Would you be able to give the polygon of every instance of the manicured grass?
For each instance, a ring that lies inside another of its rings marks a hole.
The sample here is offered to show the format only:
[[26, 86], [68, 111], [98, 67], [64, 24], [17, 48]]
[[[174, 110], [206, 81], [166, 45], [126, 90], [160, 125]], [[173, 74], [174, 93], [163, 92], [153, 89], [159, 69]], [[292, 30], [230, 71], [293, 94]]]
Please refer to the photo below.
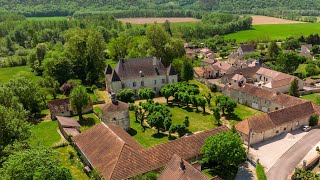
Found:
[[313, 93], [315, 94], [310, 94], [302, 96], [302, 99], [309, 100], [307, 101], [311, 101], [317, 104], [317, 98], [319, 97], [320, 99], [320, 93]]
[[182, 124], [186, 116], [188, 116], [190, 124], [188, 129], [192, 132], [194, 132], [212, 129], [216, 127], [217, 123], [213, 115], [209, 114], [203, 114], [201, 109], [200, 111], [197, 112], [196, 109], [189, 107], [190, 108], [184, 107], [182, 107], [169, 105], [167, 106], [170, 111], [172, 115], [172, 123], [175, 124]]
[[57, 16], [53, 17], [28, 17], [27, 20], [38, 21], [45, 21], [49, 20], [53, 21], [54, 20], [56, 21], [67, 20], [67, 17], [63, 16]]
[[262, 112], [259, 111], [243, 105], [239, 103], [235, 109], [234, 114], [231, 116], [226, 118], [230, 121], [230, 122], [233, 126], [234, 125], [240, 121], [244, 120], [250, 117], [256, 116], [262, 113]]
[[40, 78], [36, 76], [31, 72], [31, 68], [27, 66], [18, 66], [16, 67], [0, 68], [0, 84], [6, 83], [7, 82], [11, 79], [16, 75], [21, 74], [25, 75], [29, 78], [36, 81]]
[[[61, 147], [54, 150], [57, 152], [57, 159], [59, 159], [63, 166], [67, 167], [70, 171], [73, 177], [73, 179], [80, 180], [86, 180], [91, 179], [84, 173], [83, 169], [83, 165], [80, 159], [77, 155], [77, 153], [73, 147], [69, 145], [70, 146]], [[75, 157], [71, 158], [70, 154], [73, 154], [74, 156]]]
[[50, 121], [46, 122], [42, 122], [36, 125], [33, 125], [31, 129], [31, 136], [30, 141], [31, 145], [38, 145], [39, 143], [47, 147], [51, 147], [57, 143], [61, 140], [61, 137], [58, 132], [58, 122], [56, 121]]
[[[100, 120], [95, 114], [91, 113], [89, 114], [85, 114], [83, 115], [84, 119], [85, 120], [79, 121], [79, 123], [81, 126], [80, 130], [82, 131], [80, 132], [83, 132], [89, 129], [95, 125], [101, 122]], [[73, 118], [77, 120], [79, 120], [79, 116], [74, 116]]]
[[240, 32], [230, 34], [225, 36], [225, 38], [230, 39], [236, 39], [238, 43], [239, 42], [246, 42], [249, 40], [267, 41], [281, 39], [285, 39], [285, 38], [293, 36], [294, 37], [298, 37], [302, 35], [306, 36], [312, 34], [319, 33], [320, 29], [320, 24], [318, 23], [304, 23], [302, 24], [284, 24], [262, 25], [254, 25], [251, 30], [239, 31]]
[[157, 130], [156, 129], [146, 128], [146, 130], [144, 131], [140, 124], [141, 123], [135, 122], [135, 115], [133, 111], [130, 111], [130, 121], [131, 129], [129, 132], [130, 135], [142, 145], [147, 148], [152, 146], [165, 143], [169, 141], [168, 136], [167, 134], [162, 134], [164, 133], [157, 134]]
[[256, 167], [256, 173], [258, 180], [267, 180], [266, 175], [264, 171], [264, 169], [262, 165], [258, 163]]

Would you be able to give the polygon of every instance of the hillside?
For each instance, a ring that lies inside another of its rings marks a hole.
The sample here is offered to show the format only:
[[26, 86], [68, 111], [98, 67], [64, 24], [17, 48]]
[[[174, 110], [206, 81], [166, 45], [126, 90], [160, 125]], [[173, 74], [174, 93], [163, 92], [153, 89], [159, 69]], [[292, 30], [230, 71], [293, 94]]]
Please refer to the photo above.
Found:
[[277, 9], [283, 11], [288, 11], [303, 15], [320, 15], [320, 0], [271, 0], [267, 1], [263, 0], [192, 0], [116, 0], [98, 0], [94, 1], [84, 0], [57, 0], [53, 1], [49, 0], [14, 0], [10, 1], [4, 0], [0, 0], [0, 9], [14, 11], [29, 16], [39, 16], [62, 15], [70, 15], [77, 11], [82, 10], [102, 11], [109, 10], [139, 10], [144, 9], [167, 10], [213, 10], [242, 13], [270, 14], [270, 9]]

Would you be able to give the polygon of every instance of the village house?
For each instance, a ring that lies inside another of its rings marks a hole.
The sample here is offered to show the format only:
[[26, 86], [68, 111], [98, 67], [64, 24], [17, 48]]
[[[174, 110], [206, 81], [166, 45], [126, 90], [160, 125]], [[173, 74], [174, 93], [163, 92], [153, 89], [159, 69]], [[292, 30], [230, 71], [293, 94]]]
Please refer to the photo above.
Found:
[[118, 91], [124, 88], [134, 89], [135, 96], [139, 95], [138, 94], [138, 90], [142, 88], [149, 88], [153, 89], [158, 94], [160, 90], [165, 84], [178, 82], [178, 76], [176, 70], [170, 65], [167, 69], [158, 58], [154, 57], [149, 57], [147, 58], [121, 59], [119, 61], [114, 70], [108, 65], [105, 70], [106, 82], [106, 88], [109, 93], [118, 93]]
[[255, 47], [254, 45], [246, 44], [242, 44], [237, 50], [238, 55], [241, 56], [249, 54], [254, 53], [256, 48]]
[[255, 144], [265, 140], [269, 139], [278, 135], [284, 132], [289, 132], [300, 128], [304, 126], [309, 124], [309, 119], [311, 115], [318, 114], [320, 113], [320, 109], [319, 106], [315, 105], [310, 102], [304, 102], [304, 103], [293, 105], [289, 107], [275, 111], [274, 111], [253, 117], [249, 118], [248, 119], [238, 123], [235, 127], [238, 132], [239, 132], [241, 137], [243, 141], [248, 142], [250, 134], [250, 144]]
[[[48, 105], [50, 113], [50, 118], [52, 119], [56, 119], [56, 116], [70, 117], [71, 116], [77, 115], [77, 114], [76, 110], [72, 109], [69, 98], [65, 99], [59, 99], [48, 101]], [[93, 111], [93, 106], [91, 102], [84, 108], [83, 113], [88, 113]]]
[[311, 45], [313, 44], [308, 44], [304, 45], [301, 45], [301, 49], [300, 56], [303, 56], [309, 59], [313, 60], [314, 58], [315, 57], [311, 55], [311, 51], [313, 46]]
[[161, 173], [158, 178], [158, 180], [221, 180], [221, 178], [217, 176], [214, 177], [210, 179], [206, 176], [201, 173], [201, 169], [202, 168], [198, 169], [177, 155], [175, 154], [171, 159], [165, 168]]
[[234, 79], [232, 78], [237, 74], [241, 75], [245, 78], [245, 82], [250, 83], [254, 83], [256, 80], [256, 73], [259, 69], [261, 67], [257, 66], [253, 66], [255, 67], [249, 67], [235, 70], [233, 73], [224, 75], [221, 79], [221, 83], [224, 84], [231, 84]]
[[[283, 73], [269, 69], [261, 67], [257, 72], [256, 74], [257, 84], [262, 87], [270, 89], [278, 92], [285, 93], [289, 92], [289, 91], [291, 84], [291, 82], [297, 77]], [[304, 83], [302, 79], [297, 78], [299, 82], [299, 90], [303, 90]]]
[[188, 161], [193, 161], [200, 158], [201, 148], [203, 146], [205, 139], [218, 133], [225, 132], [229, 130], [227, 127], [223, 126], [210, 130], [204, 131], [159, 145], [148, 148], [144, 148], [125, 131], [121, 127], [111, 124], [107, 125], [102, 123], [96, 125], [87, 131], [74, 137], [74, 143], [76, 148], [80, 154], [86, 165], [88, 165], [91, 169], [96, 168], [105, 179], [110, 179], [114, 180], [131, 178], [137, 175], [152, 171], [158, 171], [163, 167], [168, 164], [174, 155], [176, 154], [180, 157]]
[[279, 110], [293, 105], [300, 104], [304, 103], [305, 101], [299, 98], [298, 98], [277, 92], [272, 91], [268, 89], [266, 89], [260, 88], [251, 84], [249, 84], [243, 83], [245, 84], [226, 85], [223, 90], [223, 95], [229, 96], [237, 102], [239, 103], [264, 112], [269, 112]]
[[204, 66], [208, 65], [212, 65], [217, 62], [217, 59], [213, 58], [206, 58], [208, 57], [204, 58], [201, 62], [201, 65]]
[[102, 122], [109, 124], [117, 125], [127, 131], [130, 129], [129, 107], [129, 105], [128, 104], [117, 100], [115, 93], [111, 94], [111, 98], [112, 102], [107, 104], [102, 107]]

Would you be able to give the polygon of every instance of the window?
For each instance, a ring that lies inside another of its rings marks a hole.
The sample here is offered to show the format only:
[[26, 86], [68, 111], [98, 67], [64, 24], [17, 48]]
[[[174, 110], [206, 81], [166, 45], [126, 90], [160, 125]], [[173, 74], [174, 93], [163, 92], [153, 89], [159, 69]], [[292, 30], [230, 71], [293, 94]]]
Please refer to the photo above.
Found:
[[287, 128], [284, 128], [284, 130], [285, 132]]
[[157, 92], [157, 88], [155, 86], [154, 91]]
[[113, 118], [112, 121], [116, 121], [116, 118]]
[[175, 82], [173, 78], [172, 81], [173, 84]]
[[277, 130], [276, 133], [279, 133], [279, 130]]
[[165, 79], [162, 79], [162, 83], [165, 83]]
[[154, 80], [154, 84], [156, 85], [157, 84], [157, 80]]
[[141, 81], [141, 85], [143, 88], [144, 84], [144, 81]]
[[134, 90], [135, 96], [137, 96], [137, 90], [136, 89]]
[[123, 83], [121, 84], [122, 88], [125, 88], [125, 84]]
[[133, 82], [133, 87], [136, 87], [136, 82]]

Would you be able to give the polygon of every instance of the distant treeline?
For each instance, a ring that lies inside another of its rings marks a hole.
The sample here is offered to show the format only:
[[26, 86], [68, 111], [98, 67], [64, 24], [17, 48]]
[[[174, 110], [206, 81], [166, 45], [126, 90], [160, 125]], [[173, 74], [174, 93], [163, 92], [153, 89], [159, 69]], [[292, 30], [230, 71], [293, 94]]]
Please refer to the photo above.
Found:
[[263, 0], [188, 0], [123, 0], [119, 1], [111, 0], [97, 0], [93, 1], [75, 0], [61, 0], [57, 1], [41, 0], [14, 0], [10, 1], [6, 0], [0, 0], [0, 9], [7, 10], [27, 16], [64, 16], [71, 15], [78, 11], [119, 11], [114, 13], [116, 17], [156, 17], [163, 16], [184, 17], [188, 15], [192, 17], [197, 16], [191, 12], [194, 11], [207, 11], [211, 12], [213, 11], [235, 13], [265, 14], [269, 11], [271, 15], [276, 12], [283, 11], [291, 12], [303, 16], [316, 16], [320, 15], [320, 0], [271, 0], [267, 1]]

